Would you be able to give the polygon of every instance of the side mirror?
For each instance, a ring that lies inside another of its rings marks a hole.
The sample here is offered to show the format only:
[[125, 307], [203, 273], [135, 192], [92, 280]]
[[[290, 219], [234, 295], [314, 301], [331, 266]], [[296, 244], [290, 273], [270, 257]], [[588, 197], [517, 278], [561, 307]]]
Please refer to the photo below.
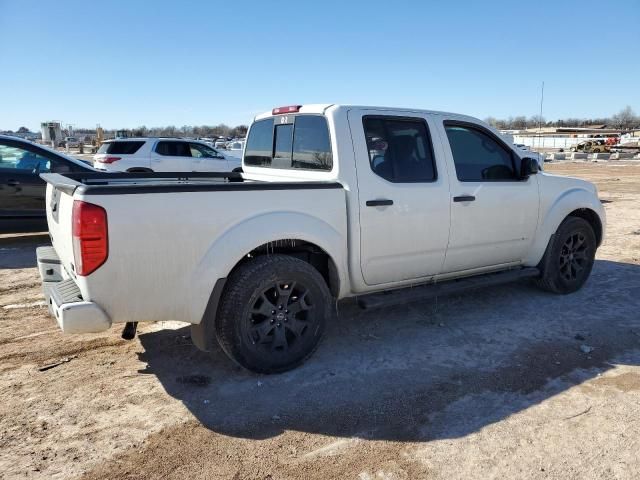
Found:
[[520, 177], [523, 179], [527, 179], [531, 175], [539, 173], [539, 166], [537, 160], [530, 157], [525, 157], [521, 159], [520, 172]]

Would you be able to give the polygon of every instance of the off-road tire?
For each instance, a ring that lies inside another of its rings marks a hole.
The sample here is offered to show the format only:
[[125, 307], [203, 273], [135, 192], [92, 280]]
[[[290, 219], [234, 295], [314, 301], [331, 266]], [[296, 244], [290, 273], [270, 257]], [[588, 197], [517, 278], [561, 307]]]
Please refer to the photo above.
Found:
[[[568, 217], [561, 223], [540, 264], [541, 276], [534, 280], [535, 284], [542, 289], [553, 293], [564, 294], [572, 293], [580, 289], [588, 278], [593, 267], [597, 245], [596, 237], [592, 227], [586, 220], [578, 217]], [[572, 252], [572, 245], [576, 247], [576, 251]]]
[[333, 315], [333, 298], [323, 277], [315, 268], [305, 261], [286, 255], [275, 254], [262, 256], [249, 260], [234, 271], [229, 278], [221, 299], [215, 322], [216, 337], [221, 347], [228, 357], [241, 366], [256, 373], [279, 373], [295, 368], [313, 354], [324, 334], [327, 322]]

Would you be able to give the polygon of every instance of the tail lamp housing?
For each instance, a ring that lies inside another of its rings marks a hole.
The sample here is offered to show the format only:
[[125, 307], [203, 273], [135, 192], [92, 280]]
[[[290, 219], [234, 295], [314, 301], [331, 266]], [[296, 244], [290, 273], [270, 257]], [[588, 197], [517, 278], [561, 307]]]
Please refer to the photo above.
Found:
[[121, 157], [113, 156], [106, 156], [100, 160], [99, 159], [100, 163], [110, 164], [115, 162], [121, 160]]
[[105, 263], [108, 257], [108, 238], [107, 215], [105, 209], [100, 206], [79, 200], [74, 200], [72, 218], [73, 223], [72, 230], [75, 270], [78, 275], [86, 276], [92, 273]]

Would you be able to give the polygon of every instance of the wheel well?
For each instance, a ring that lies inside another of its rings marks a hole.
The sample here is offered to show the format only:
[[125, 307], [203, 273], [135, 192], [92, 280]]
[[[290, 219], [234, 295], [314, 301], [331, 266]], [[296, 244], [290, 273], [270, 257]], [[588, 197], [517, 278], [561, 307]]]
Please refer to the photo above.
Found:
[[254, 249], [250, 252], [235, 266], [233, 271], [245, 262], [260, 255], [279, 254], [289, 255], [305, 261], [314, 267], [324, 278], [333, 296], [337, 297], [340, 289], [338, 270], [333, 260], [327, 252], [313, 243], [295, 239], [284, 239], [266, 243]]
[[602, 239], [602, 225], [599, 217], [597, 213], [590, 209], [585, 208], [581, 208], [573, 211], [568, 215], [571, 216], [581, 218], [588, 222], [591, 226], [594, 232], [596, 237], [597, 245], [600, 246]]

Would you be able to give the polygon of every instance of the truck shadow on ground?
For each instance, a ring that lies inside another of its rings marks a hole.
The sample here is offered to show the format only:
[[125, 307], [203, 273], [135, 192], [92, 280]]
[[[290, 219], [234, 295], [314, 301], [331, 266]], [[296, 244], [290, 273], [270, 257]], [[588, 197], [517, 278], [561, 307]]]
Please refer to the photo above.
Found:
[[182, 401], [201, 423], [217, 433], [246, 438], [269, 438], [289, 429], [335, 436], [400, 441], [422, 441], [463, 436], [527, 408], [614, 367], [616, 362], [638, 364], [640, 355], [640, 265], [597, 260], [591, 279], [581, 291], [564, 297], [541, 292], [527, 283], [507, 285], [405, 306], [371, 312], [359, 310], [354, 304], [341, 305], [339, 320], [332, 325], [319, 351], [303, 366], [285, 374], [269, 376], [254, 375], [233, 365], [219, 349], [208, 354], [197, 351], [190, 341], [189, 328], [142, 333], [139, 338], [145, 350], [141, 357], [148, 367], [140, 373], [156, 375], [170, 395]]

